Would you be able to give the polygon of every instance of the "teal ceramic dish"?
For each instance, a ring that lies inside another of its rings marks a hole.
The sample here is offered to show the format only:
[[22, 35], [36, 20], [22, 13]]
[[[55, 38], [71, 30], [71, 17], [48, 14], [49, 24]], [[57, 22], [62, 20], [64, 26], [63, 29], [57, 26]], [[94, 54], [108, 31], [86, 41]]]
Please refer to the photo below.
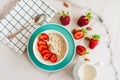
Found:
[[[71, 33], [65, 28], [64, 27], [64, 26], [56, 24], [45, 24], [47, 25], [43, 25], [36, 29], [31, 35], [28, 42], [27, 49], [27, 53], [29, 58], [34, 65], [40, 69], [51, 72], [57, 71], [62, 69], [69, 64], [72, 60], [75, 54], [75, 50], [76, 52], [75, 47], [75, 42]], [[63, 35], [67, 42], [67, 46], [68, 44], [67, 49], [68, 49], [66, 54], [64, 58], [58, 63], [51, 65], [45, 64], [39, 60], [37, 58], [35, 54], [33, 53], [35, 53], [33, 49], [34, 43], [35, 40], [38, 35], [39, 34], [45, 31], [49, 31], [48, 30], [56, 31]]]

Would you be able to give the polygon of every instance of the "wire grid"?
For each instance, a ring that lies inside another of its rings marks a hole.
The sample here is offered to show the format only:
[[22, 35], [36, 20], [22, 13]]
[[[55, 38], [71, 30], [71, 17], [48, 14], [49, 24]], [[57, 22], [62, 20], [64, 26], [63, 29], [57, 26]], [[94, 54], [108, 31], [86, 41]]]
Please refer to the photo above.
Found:
[[9, 47], [13, 49], [20, 54], [22, 54], [24, 51], [26, 47], [27, 41], [28, 43], [28, 38], [30, 35], [38, 26], [32, 26], [25, 29], [20, 33], [13, 38], [8, 40], [7, 38], [8, 34], [12, 34], [11, 33], [16, 31], [20, 29], [22, 26], [27, 25], [27, 24], [32, 22], [32, 18], [38, 14], [44, 13], [45, 15], [46, 13], [47, 19], [46, 17], [45, 23], [48, 23], [53, 16], [54, 16], [56, 11], [46, 3], [44, 1], [40, 0], [22, 0], [12, 9], [13, 10], [9, 12], [6, 17], [3, 18], [0, 22], [0, 40], [4, 43], [8, 45]]

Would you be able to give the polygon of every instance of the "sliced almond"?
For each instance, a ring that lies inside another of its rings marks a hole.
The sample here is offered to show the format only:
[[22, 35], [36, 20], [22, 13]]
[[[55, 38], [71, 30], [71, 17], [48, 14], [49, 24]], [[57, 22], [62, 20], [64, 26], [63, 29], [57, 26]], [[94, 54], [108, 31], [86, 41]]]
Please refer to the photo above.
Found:
[[93, 29], [90, 27], [85, 28], [89, 31]]
[[89, 37], [85, 37], [85, 40], [89, 41], [91, 38]]
[[89, 58], [85, 58], [84, 60], [90, 62], [90, 59]]
[[69, 7], [68, 3], [67, 2], [63, 2], [63, 4], [65, 7]]

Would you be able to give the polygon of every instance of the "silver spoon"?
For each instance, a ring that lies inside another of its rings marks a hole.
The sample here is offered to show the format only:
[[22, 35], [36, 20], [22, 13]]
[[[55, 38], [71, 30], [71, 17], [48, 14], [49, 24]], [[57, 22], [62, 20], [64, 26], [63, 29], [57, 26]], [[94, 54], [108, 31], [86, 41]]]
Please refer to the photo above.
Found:
[[28, 25], [21, 27], [19, 30], [12, 33], [7, 36], [8, 39], [14, 38], [15, 36], [28, 27], [36, 24], [37, 25], [42, 25], [44, 22], [46, 18], [46, 15], [44, 14], [39, 14], [33, 18], [33, 22], [28, 24]]

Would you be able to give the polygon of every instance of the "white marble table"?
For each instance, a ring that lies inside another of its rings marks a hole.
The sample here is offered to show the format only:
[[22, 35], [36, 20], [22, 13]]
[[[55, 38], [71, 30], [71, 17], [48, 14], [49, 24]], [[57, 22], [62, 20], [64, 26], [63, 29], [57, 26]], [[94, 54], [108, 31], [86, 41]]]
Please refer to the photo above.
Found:
[[[119, 65], [120, 57], [120, 42], [119, 44], [120, 38], [120, 25], [119, 21], [120, 15], [120, 1], [118, 0], [46, 0], [46, 2], [47, 2], [52, 6], [59, 12], [62, 10], [65, 10], [70, 11], [70, 15], [72, 15], [73, 20], [77, 18], [79, 13], [77, 12], [81, 7], [88, 7], [94, 11], [97, 15], [98, 17], [102, 18], [102, 22], [94, 27], [94, 32], [95, 32], [101, 35], [101, 39], [99, 44], [94, 50], [90, 50], [91, 55], [90, 53], [87, 57], [91, 59], [91, 63], [102, 62], [105, 64], [103, 66], [98, 68], [99, 73], [98, 75], [98, 79], [96, 80], [120, 80], [120, 63]], [[76, 62], [78, 62], [80, 57], [77, 54], [75, 57], [72, 63], [64, 69], [60, 71], [53, 73], [51, 73], [40, 70], [33, 65], [29, 60], [26, 54], [21, 55], [17, 54], [13, 51], [1, 43], [0, 44], [0, 80], [43, 80], [73, 80], [72, 72], [73, 66], [74, 66]], [[1, 4], [0, 11], [0, 17], [2, 17], [5, 11], [9, 9], [2, 9], [10, 6], [3, 6], [10, 2], [7, 1], [9, 0], [0, 0], [0, 6]], [[55, 16], [50, 22], [59, 23], [58, 16]], [[69, 8], [65, 8], [63, 5], [63, 1], [67, 1], [69, 5]], [[73, 22], [75, 21], [71, 21], [71, 25], [67, 26], [68, 29], [70, 26], [75, 26], [77, 25]], [[16, 2], [16, 0], [10, 0], [12, 3]]]

